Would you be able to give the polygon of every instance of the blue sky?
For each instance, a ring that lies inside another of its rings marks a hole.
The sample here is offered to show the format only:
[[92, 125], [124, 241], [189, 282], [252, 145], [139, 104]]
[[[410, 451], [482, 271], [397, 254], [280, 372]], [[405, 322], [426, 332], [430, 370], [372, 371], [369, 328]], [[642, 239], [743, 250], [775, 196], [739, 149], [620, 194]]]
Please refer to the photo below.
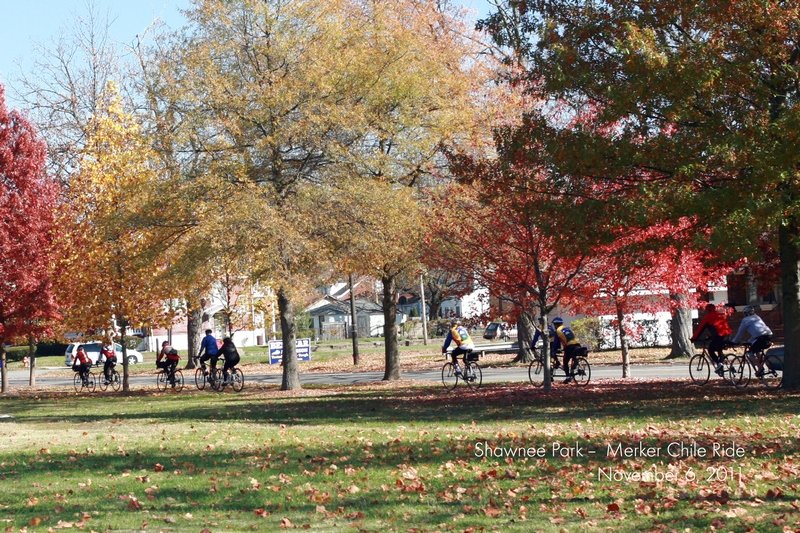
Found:
[[[11, 107], [17, 107], [11, 87], [22, 71], [30, 71], [33, 59], [34, 44], [38, 43], [47, 47], [56, 41], [60, 34], [68, 31], [76, 17], [87, 14], [89, 0], [0, 0], [0, 9], [5, 23], [0, 35], [0, 81], [6, 88], [6, 98]], [[132, 44], [137, 34], [141, 34], [154, 20], [159, 19], [175, 29], [182, 26], [184, 19], [179, 10], [190, 5], [190, 0], [91, 0], [100, 15], [108, 14], [111, 25], [111, 38], [119, 43]], [[460, 0], [460, 4], [480, 15], [487, 14], [489, 6], [485, 0]]]

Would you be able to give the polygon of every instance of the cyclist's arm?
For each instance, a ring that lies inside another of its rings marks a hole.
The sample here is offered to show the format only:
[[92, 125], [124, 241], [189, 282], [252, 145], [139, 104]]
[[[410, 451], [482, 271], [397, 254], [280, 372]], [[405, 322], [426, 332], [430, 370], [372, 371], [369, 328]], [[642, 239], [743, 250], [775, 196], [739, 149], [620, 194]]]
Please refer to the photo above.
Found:
[[745, 320], [743, 320], [739, 327], [736, 335], [731, 341], [734, 345], [742, 342], [745, 334], [747, 331], [747, 325]]
[[442, 353], [446, 353], [447, 349], [452, 341], [453, 339], [452, 332], [448, 332], [443, 345], [442, 348]]

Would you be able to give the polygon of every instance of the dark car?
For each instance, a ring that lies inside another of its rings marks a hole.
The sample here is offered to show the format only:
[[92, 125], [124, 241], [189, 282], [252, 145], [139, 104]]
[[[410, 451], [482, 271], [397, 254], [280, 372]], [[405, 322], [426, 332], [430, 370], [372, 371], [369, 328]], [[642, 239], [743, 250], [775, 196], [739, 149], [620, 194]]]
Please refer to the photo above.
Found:
[[508, 340], [513, 337], [513, 338], [517, 338], [517, 329], [510, 327], [506, 324], [498, 322], [491, 322], [486, 328], [482, 336], [486, 339], [493, 340], [497, 339], [504, 340]]

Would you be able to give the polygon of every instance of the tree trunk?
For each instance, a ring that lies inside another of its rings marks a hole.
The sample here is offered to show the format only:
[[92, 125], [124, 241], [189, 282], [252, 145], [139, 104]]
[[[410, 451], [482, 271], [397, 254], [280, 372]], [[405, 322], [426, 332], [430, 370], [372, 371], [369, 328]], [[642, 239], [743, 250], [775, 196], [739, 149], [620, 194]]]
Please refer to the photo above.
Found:
[[622, 378], [630, 378], [630, 358], [627, 334], [624, 325], [624, 315], [621, 308], [617, 306], [617, 311], [618, 329], [620, 338], [620, 342], [622, 354]]
[[800, 256], [797, 240], [800, 235], [798, 228], [798, 220], [794, 217], [790, 217], [779, 226], [779, 239], [784, 327], [784, 363], [783, 388], [791, 390], [800, 389], [800, 277], [798, 272]]
[[683, 357], [690, 357], [694, 352], [692, 344], [690, 340], [692, 332], [692, 327], [691, 310], [687, 305], [687, 295], [672, 293], [669, 298], [677, 303], [672, 312], [670, 328], [671, 334], [671, 351], [667, 358], [668, 359]]
[[185, 369], [192, 369], [196, 368], [194, 357], [198, 354], [202, 337], [202, 316], [203, 310], [197, 303], [191, 299], [187, 299], [187, 327], [188, 349], [188, 359]]
[[29, 370], [29, 387], [36, 387], [36, 377], [35, 373], [36, 359], [36, 344], [35, 339], [33, 335], [29, 335], [28, 339], [29, 343], [28, 344], [29, 348], [28, 352]]
[[540, 324], [542, 327], [542, 335], [543, 347], [542, 347], [544, 374], [544, 390], [547, 392], [551, 391], [552, 386], [551, 363], [552, 354], [550, 352], [551, 345], [550, 344], [551, 340], [549, 334], [547, 310], [544, 305], [541, 305], [540, 310]]
[[357, 315], [355, 300], [355, 296], [353, 286], [353, 277], [351, 273], [348, 278], [350, 297], [350, 303], [351, 321], [350, 326], [351, 330], [350, 333], [352, 340], [352, 356], [354, 365], [359, 365], [360, 359], [358, 340]]
[[383, 289], [383, 295], [382, 299], [384, 318], [385, 358], [385, 372], [382, 380], [400, 380], [400, 375], [398, 341], [396, 322], [397, 309], [396, 296], [396, 276], [385, 276], [382, 277]]
[[127, 327], [127, 323], [124, 319], [120, 321], [120, 327], [121, 331], [120, 336], [120, 343], [122, 348], [123, 370], [122, 387], [123, 393], [127, 393], [130, 391], [129, 378], [129, 363], [127, 355], [126, 338], [125, 334]]
[[7, 367], [7, 360], [5, 346], [5, 338], [1, 337], [0, 338], [0, 393], [5, 393], [8, 391], [9, 385], [8, 381], [9, 379]]
[[531, 348], [531, 343], [533, 339], [535, 329], [532, 316], [530, 311], [525, 311], [521, 313], [518, 325], [518, 348], [517, 355], [512, 362], [525, 363], [530, 363], [533, 359]]
[[282, 335], [283, 355], [282, 363], [283, 371], [281, 390], [294, 390], [301, 389], [302, 387], [299, 377], [296, 347], [296, 331], [294, 306], [283, 287], [278, 290], [278, 303]]

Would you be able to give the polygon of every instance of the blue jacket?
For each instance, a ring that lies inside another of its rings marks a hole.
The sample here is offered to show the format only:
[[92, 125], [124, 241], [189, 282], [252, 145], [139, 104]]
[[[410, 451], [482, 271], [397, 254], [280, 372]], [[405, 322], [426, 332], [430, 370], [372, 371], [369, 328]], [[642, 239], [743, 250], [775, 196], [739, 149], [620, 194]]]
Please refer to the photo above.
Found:
[[200, 353], [203, 353], [205, 350], [205, 353], [212, 356], [217, 355], [218, 351], [217, 342], [214, 336], [209, 334], [203, 338], [201, 342]]
[[[550, 339], [550, 353], [551, 355], [557, 352], [561, 347], [560, 339], [558, 337], [553, 326], [549, 324], [548, 329], [548, 335]], [[533, 339], [531, 343], [531, 349], [535, 350], [538, 340], [543, 336], [541, 331], [537, 328]]]

